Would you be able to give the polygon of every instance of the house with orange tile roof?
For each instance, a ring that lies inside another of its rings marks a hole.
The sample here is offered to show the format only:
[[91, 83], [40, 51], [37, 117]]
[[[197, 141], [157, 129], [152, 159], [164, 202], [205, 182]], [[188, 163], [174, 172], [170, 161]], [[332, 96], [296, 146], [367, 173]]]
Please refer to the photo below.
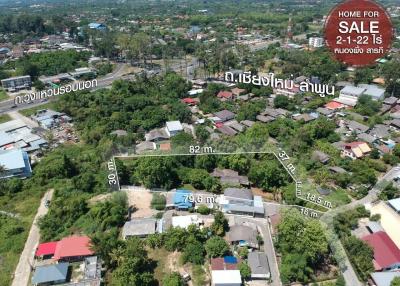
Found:
[[353, 160], [361, 158], [367, 155], [371, 152], [371, 149], [368, 144], [364, 142], [358, 141], [359, 142], [355, 142], [347, 143], [343, 145], [341, 154], [343, 157], [347, 157], [353, 159]]

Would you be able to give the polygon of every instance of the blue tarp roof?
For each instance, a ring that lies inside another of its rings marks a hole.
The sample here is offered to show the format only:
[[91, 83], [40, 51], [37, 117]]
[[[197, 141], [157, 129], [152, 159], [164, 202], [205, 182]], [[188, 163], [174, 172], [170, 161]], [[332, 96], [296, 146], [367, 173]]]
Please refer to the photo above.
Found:
[[173, 199], [175, 207], [183, 209], [187, 209], [193, 207], [193, 203], [189, 201], [188, 196], [192, 193], [188, 190], [177, 190], [174, 196], [174, 199]]
[[227, 263], [232, 264], [236, 264], [237, 262], [237, 258], [233, 256], [225, 256], [224, 258], [224, 262]]

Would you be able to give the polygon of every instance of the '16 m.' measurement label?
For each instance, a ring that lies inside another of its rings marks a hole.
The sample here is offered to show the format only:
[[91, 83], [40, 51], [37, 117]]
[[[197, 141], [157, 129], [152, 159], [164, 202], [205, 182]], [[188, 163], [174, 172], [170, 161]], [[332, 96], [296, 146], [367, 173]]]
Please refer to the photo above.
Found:
[[119, 189], [118, 182], [117, 171], [114, 160], [113, 159], [109, 159], [111, 160], [107, 162], [107, 166], [109, 173], [107, 177], [109, 186], [113, 190], [117, 190]]
[[310, 210], [306, 208], [301, 208], [301, 210], [300, 210], [303, 215], [307, 217], [316, 218], [318, 218], [318, 213], [314, 211]]

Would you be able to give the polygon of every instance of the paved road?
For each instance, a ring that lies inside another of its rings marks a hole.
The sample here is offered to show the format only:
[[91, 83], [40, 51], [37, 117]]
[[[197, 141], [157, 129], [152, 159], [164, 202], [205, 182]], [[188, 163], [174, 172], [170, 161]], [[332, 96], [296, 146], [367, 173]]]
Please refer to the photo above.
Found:
[[53, 190], [49, 190], [51, 191], [46, 192], [42, 199], [36, 215], [33, 221], [27, 240], [25, 244], [24, 249], [20, 257], [18, 264], [14, 273], [14, 278], [11, 286], [24, 286], [28, 285], [31, 271], [31, 265], [33, 265], [34, 258], [34, 254], [40, 238], [39, 228], [37, 224], [39, 218], [47, 213], [48, 209], [45, 205], [46, 200], [51, 200], [53, 194]]
[[[96, 90], [101, 88], [105, 88], [113, 83], [113, 81], [117, 80], [123, 77], [124, 73], [124, 70], [126, 66], [125, 64], [117, 64], [117, 66], [112, 73], [105, 76], [97, 79], [98, 83], [97, 87], [96, 87], [91, 90]], [[7, 112], [21, 110], [38, 106], [42, 105], [47, 103], [47, 101], [39, 101], [31, 103], [24, 103], [18, 104], [15, 108], [14, 104], [14, 100], [12, 99], [13, 100], [8, 100], [0, 102], [0, 114], [9, 113]], [[56, 97], [51, 98], [55, 100]]]
[[270, 226], [266, 218], [255, 218], [244, 216], [232, 215], [226, 214], [226, 216], [234, 216], [235, 223], [239, 224], [247, 222], [251, 222], [256, 224], [263, 238], [264, 243], [263, 250], [267, 255], [268, 262], [270, 267], [271, 277], [272, 281], [267, 285], [276, 286], [281, 286], [282, 284], [280, 280], [280, 274], [278, 265], [274, 246], [271, 234]]
[[358, 206], [372, 203], [373, 202], [378, 199], [379, 194], [385, 185], [400, 175], [400, 167], [396, 166], [390, 170], [381, 178], [379, 180], [375, 186], [369, 191], [368, 195], [361, 199], [350, 203], [327, 212], [321, 217], [321, 221], [327, 229], [328, 236], [328, 240], [332, 249], [335, 249], [334, 254], [336, 259], [339, 263], [345, 280], [347, 285], [356, 286], [361, 286], [363, 285], [359, 280], [341, 243], [339, 237], [335, 234], [333, 226], [333, 218], [340, 213], [356, 208]]

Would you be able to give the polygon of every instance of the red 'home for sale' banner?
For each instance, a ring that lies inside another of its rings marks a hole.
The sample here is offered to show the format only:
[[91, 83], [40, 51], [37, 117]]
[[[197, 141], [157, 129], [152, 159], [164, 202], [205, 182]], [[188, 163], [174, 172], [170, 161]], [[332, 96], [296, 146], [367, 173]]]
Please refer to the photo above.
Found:
[[357, 66], [363, 66], [371, 64], [377, 59], [383, 57], [390, 48], [394, 34], [392, 24], [390, 18], [385, 9], [373, 1], [369, 0], [350, 0], [342, 3], [333, 8], [328, 17], [325, 24], [325, 36], [327, 45], [337, 59], [348, 65]]

